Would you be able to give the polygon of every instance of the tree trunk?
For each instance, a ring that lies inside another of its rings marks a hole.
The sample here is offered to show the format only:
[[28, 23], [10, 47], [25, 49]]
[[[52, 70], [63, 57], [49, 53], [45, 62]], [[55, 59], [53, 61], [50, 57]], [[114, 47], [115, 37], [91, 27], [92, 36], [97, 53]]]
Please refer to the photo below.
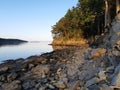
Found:
[[116, 14], [118, 14], [118, 12], [120, 9], [120, 4], [119, 0], [116, 0]]
[[108, 0], [105, 0], [105, 28], [107, 25], [108, 13]]
[[105, 27], [108, 27], [110, 23], [111, 19], [110, 12], [110, 5], [108, 0], [105, 0], [105, 8], [106, 6], [105, 11]]

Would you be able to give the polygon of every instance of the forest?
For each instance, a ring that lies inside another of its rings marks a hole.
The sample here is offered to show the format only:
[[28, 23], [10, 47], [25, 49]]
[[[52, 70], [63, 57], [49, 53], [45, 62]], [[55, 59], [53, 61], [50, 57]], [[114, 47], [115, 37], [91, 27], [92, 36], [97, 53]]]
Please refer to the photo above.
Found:
[[84, 39], [88, 41], [88, 42], [92, 42], [96, 40], [96, 38], [102, 35], [106, 32], [108, 32], [111, 25], [111, 23], [116, 15], [119, 13], [120, 5], [120, 0], [78, 0], [78, 2], [76, 6], [69, 9], [65, 15], [53, 26], [52, 27], [52, 32], [51, 30], [53, 37], [53, 44], [56, 44], [59, 40], [59, 44], [61, 44], [67, 41], [77, 41], [84, 40]]

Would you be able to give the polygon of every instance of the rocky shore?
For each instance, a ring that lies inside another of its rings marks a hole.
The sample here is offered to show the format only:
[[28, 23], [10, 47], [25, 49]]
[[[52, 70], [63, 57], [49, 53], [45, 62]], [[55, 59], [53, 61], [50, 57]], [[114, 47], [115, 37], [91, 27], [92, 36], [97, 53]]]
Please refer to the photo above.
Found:
[[99, 45], [98, 46], [93, 48], [88, 45], [84, 45], [80, 47], [75, 47], [53, 51], [53, 52], [43, 54], [39, 56], [32, 56], [26, 59], [12, 60], [5, 61], [4, 63], [0, 64], [0, 90], [120, 90], [120, 15], [118, 15], [115, 19], [112, 24], [112, 26], [108, 33], [102, 36], [101, 35], [101, 39], [100, 43], [98, 40]]

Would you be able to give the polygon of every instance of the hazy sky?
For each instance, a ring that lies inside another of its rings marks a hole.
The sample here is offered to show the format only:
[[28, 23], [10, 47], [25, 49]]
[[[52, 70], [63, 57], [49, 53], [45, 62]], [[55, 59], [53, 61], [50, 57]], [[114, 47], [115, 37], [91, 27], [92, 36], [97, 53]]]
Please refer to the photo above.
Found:
[[51, 26], [55, 25], [55, 24], [60, 18], [64, 16], [68, 9], [71, 8], [76, 5], [78, 0], [0, 0], [0, 37], [5, 38], [15, 38], [27, 40], [32, 41], [41, 41], [52, 40], [51, 27]]

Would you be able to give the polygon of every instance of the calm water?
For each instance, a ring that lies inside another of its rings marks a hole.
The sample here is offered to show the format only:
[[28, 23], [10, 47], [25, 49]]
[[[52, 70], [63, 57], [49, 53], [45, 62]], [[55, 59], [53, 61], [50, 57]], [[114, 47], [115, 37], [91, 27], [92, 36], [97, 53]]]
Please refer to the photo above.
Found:
[[11, 59], [26, 58], [33, 55], [39, 55], [43, 53], [49, 52], [53, 50], [52, 47], [53, 46], [47, 45], [51, 43], [52, 42], [29, 42], [27, 43], [26, 43], [18, 45], [9, 45], [0, 47], [0, 62], [6, 60]]

